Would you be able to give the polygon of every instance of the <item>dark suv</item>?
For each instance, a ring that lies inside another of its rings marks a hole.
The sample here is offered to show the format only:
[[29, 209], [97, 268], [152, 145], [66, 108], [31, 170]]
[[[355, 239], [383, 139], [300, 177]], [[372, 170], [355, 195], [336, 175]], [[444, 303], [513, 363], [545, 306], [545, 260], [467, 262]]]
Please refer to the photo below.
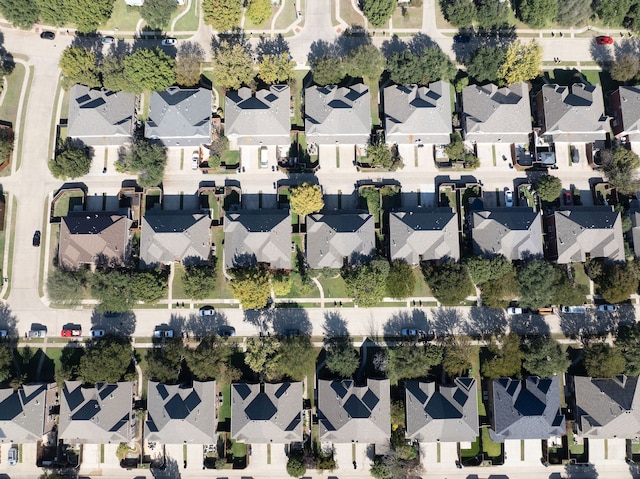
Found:
[[54, 40], [55, 38], [55, 33], [50, 31], [44, 31], [40, 34], [40, 38], [43, 39], [50, 40]]

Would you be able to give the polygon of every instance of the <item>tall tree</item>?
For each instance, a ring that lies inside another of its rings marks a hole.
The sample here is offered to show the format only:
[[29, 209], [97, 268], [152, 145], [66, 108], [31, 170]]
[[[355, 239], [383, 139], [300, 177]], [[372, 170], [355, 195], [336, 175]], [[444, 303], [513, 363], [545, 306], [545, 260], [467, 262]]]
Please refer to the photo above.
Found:
[[561, 345], [555, 340], [547, 336], [534, 339], [526, 344], [523, 366], [530, 374], [544, 378], [563, 373], [569, 368], [570, 361], [565, 351], [563, 351]]
[[160, 145], [142, 140], [134, 143], [127, 154], [117, 160], [115, 166], [117, 171], [122, 172], [137, 173], [140, 186], [147, 188], [157, 186], [162, 182], [167, 156], [165, 149]]
[[176, 83], [182, 86], [189, 87], [198, 85], [200, 81], [202, 63], [204, 60], [204, 52], [198, 44], [191, 42], [182, 42], [176, 60], [175, 68], [176, 72]]
[[8, 346], [10, 345], [6, 344], [0, 344], [0, 381], [5, 382], [10, 376], [12, 363], [13, 361], [13, 349]]
[[140, 93], [146, 90], [155, 91], [160, 91], [164, 90], [175, 83], [176, 78], [175, 67], [175, 60], [158, 48], [149, 49], [147, 48], [140, 48], [124, 59], [125, 72], [127, 77], [130, 80], [133, 92]]
[[114, 4], [114, 0], [66, 0], [66, 5], [69, 16], [69, 20], [77, 25], [77, 30], [82, 33], [87, 33], [97, 29], [98, 26], [106, 22], [111, 16]]
[[211, 266], [207, 265], [202, 266], [198, 265], [191, 265], [185, 267], [182, 278], [184, 286], [184, 291], [188, 298], [198, 300], [212, 297], [216, 282], [215, 268]]
[[231, 30], [239, 25], [242, 14], [242, 0], [203, 0], [202, 7], [206, 23], [212, 25], [214, 29], [222, 32]]
[[375, 45], [367, 43], [359, 46], [350, 51], [346, 56], [345, 63], [347, 74], [353, 77], [365, 77], [374, 83], [378, 83], [386, 64], [386, 60], [383, 53]]
[[100, 302], [96, 310], [99, 312], [111, 312], [120, 313], [125, 312], [131, 309], [135, 303], [135, 292], [131, 286], [130, 275], [126, 272], [115, 270], [97, 270], [90, 278], [89, 284], [92, 296]]
[[345, 66], [343, 62], [340, 58], [327, 56], [316, 59], [312, 62], [313, 81], [320, 86], [333, 85], [339, 84], [344, 78], [346, 74], [345, 70]]
[[412, 296], [414, 292], [416, 281], [412, 266], [405, 261], [397, 258], [396, 260], [392, 261], [389, 273], [386, 281], [387, 285], [386, 287], [388, 295], [393, 298], [402, 299]]
[[359, 357], [357, 352], [353, 346], [350, 339], [343, 341], [333, 341], [328, 348], [328, 354], [326, 362], [327, 369], [340, 378], [351, 378], [355, 373], [360, 363]]
[[582, 24], [590, 17], [592, 13], [590, 0], [564, 0], [558, 2], [558, 12], [556, 20], [559, 25], [569, 27]]
[[316, 184], [303, 183], [290, 189], [290, 205], [292, 212], [304, 217], [310, 214], [319, 212], [324, 206], [323, 196], [321, 187]]
[[56, 268], [47, 276], [47, 295], [53, 304], [79, 304], [84, 298], [84, 289], [86, 285], [87, 275], [85, 270], [73, 271], [66, 271]]
[[134, 288], [136, 300], [141, 301], [147, 304], [153, 304], [166, 297], [168, 286], [168, 276], [166, 272], [159, 269], [155, 270], [146, 270], [136, 272], [132, 277], [131, 287]]
[[256, 25], [262, 25], [267, 18], [271, 17], [272, 12], [271, 8], [271, 4], [270, 0], [247, 0], [246, 16], [250, 21]]
[[74, 179], [85, 175], [89, 173], [92, 160], [86, 148], [80, 148], [69, 145], [63, 150], [56, 155], [55, 158], [49, 161], [49, 168], [54, 177], [61, 179], [65, 179], [69, 178]]
[[249, 85], [253, 79], [255, 75], [252, 56], [250, 51], [246, 46], [239, 44], [233, 44], [223, 41], [214, 53], [213, 58], [213, 70], [214, 82], [224, 88], [235, 90], [239, 89], [242, 85]]
[[443, 348], [433, 345], [417, 346], [415, 345], [394, 347], [389, 349], [389, 360], [387, 366], [387, 371], [389, 379], [392, 384], [396, 384], [403, 379], [413, 379], [427, 377], [432, 367], [441, 363], [443, 358]]
[[510, 260], [501, 255], [499, 255], [490, 259], [480, 256], [474, 256], [467, 258], [464, 262], [467, 267], [472, 280], [477, 285], [481, 285], [490, 281], [496, 281], [513, 271], [513, 265]]
[[153, 29], [160, 30], [165, 29], [169, 24], [172, 14], [176, 10], [177, 5], [175, 0], [145, 0], [140, 9], [140, 16], [144, 19], [148, 26]]
[[601, 150], [603, 169], [607, 179], [618, 192], [624, 194], [634, 194], [640, 186], [637, 171], [640, 166], [640, 157], [634, 152], [623, 147], [618, 147], [612, 150]]
[[267, 84], [274, 84], [285, 83], [293, 77], [293, 68], [295, 65], [295, 61], [290, 60], [288, 52], [274, 55], [264, 55], [260, 64], [259, 63], [258, 77]]
[[546, 175], [538, 178], [535, 182], [535, 190], [542, 201], [548, 202], [552, 202], [558, 199], [562, 190], [562, 183], [559, 178], [551, 175]]
[[38, 5], [40, 20], [43, 24], [59, 27], [63, 26], [67, 22], [68, 14], [66, 6], [66, 0], [36, 0], [36, 4]]
[[38, 20], [39, 14], [39, 10], [37, 2], [34, 0], [0, 0], [0, 12], [2, 16], [15, 26], [22, 29], [27, 30], [31, 29]]
[[187, 349], [187, 363], [190, 370], [198, 380], [204, 381], [214, 379], [224, 384], [229, 384], [240, 379], [241, 375], [241, 371], [232, 365], [231, 360], [234, 349], [229, 345], [227, 340], [214, 336], [206, 336], [194, 350]]
[[359, 307], [371, 307], [382, 301], [386, 290], [386, 279], [389, 272], [389, 263], [385, 260], [374, 260], [369, 263], [356, 266], [343, 270], [343, 276], [346, 286], [347, 293]]
[[382, 27], [387, 23], [398, 4], [395, 0], [362, 0], [363, 7], [362, 8], [364, 15], [374, 27]]
[[476, 17], [476, 8], [473, 2], [466, 0], [443, 0], [442, 5], [445, 18], [453, 25], [459, 27], [472, 27]]
[[516, 83], [530, 80], [538, 76], [542, 57], [542, 48], [535, 40], [527, 44], [517, 41], [507, 47], [504, 61], [498, 70], [497, 74], [499, 81], [509, 85]]
[[426, 264], [423, 267], [423, 273], [428, 284], [434, 296], [444, 305], [452, 306], [461, 304], [466, 298], [474, 293], [473, 286], [467, 269], [465, 265], [451, 262], [448, 262], [438, 266]]
[[588, 376], [596, 378], [610, 378], [615, 376], [624, 372], [625, 368], [625, 359], [622, 350], [611, 346], [606, 343], [593, 343], [584, 348], [584, 365]]
[[113, 383], [123, 380], [131, 361], [132, 350], [129, 341], [118, 338], [103, 338], [86, 350], [80, 361], [78, 372], [79, 379], [84, 383], [94, 384], [101, 382]]
[[506, 48], [502, 46], [482, 46], [470, 54], [466, 63], [468, 75], [479, 82], [496, 82], [498, 79], [498, 71], [505, 60], [506, 54]]
[[62, 72], [62, 85], [66, 90], [77, 83], [93, 88], [100, 86], [100, 81], [98, 73], [96, 54], [84, 47], [70, 46], [63, 51], [59, 62], [59, 66]]
[[425, 48], [418, 53], [414, 53], [408, 50], [392, 55], [387, 62], [387, 69], [393, 82], [397, 84], [410, 84], [415, 83], [421, 85], [427, 85], [431, 82], [440, 80], [449, 81], [454, 78], [457, 71], [455, 67], [447, 55], [446, 56], [438, 46], [431, 46]]
[[268, 269], [257, 267], [251, 267], [247, 268], [238, 268], [230, 271], [233, 279], [229, 286], [235, 298], [240, 301], [243, 309], [259, 309], [265, 307], [270, 296], [271, 291], [270, 280], [271, 275]]
[[634, 54], [626, 53], [619, 56], [612, 64], [610, 70], [611, 79], [621, 82], [626, 82], [635, 78], [640, 71], [640, 59]]
[[181, 338], [175, 338], [173, 339], [166, 339], [162, 347], [153, 348], [148, 350], [146, 355], [147, 365], [147, 375], [151, 380], [166, 383], [176, 383], [181, 370], [182, 364], [186, 350]]
[[600, 291], [603, 297], [607, 302], [615, 304], [628, 300], [631, 294], [637, 293], [638, 288], [638, 278], [636, 272], [632, 266], [627, 263], [616, 263], [607, 266], [605, 270], [605, 274], [603, 279], [600, 284]]
[[544, 260], [540, 259], [536, 259], [530, 261], [518, 271], [518, 286], [520, 293], [520, 297], [519, 304], [524, 307], [535, 309], [549, 306], [551, 303], [555, 278], [555, 272], [553, 266]]
[[632, 376], [640, 376], [640, 323], [635, 322], [633, 323], [620, 326], [616, 334], [615, 345], [617, 349], [621, 350], [625, 360], [625, 374]]
[[494, 342], [490, 343], [487, 348], [491, 356], [482, 363], [481, 370], [483, 377], [492, 379], [515, 376], [521, 371], [524, 354], [520, 347], [520, 336], [514, 333], [510, 333], [502, 337], [500, 347]]
[[467, 336], [457, 336], [451, 335], [446, 337], [444, 344], [444, 355], [442, 365], [445, 372], [451, 376], [459, 376], [467, 374], [472, 363], [471, 359], [473, 351], [473, 347], [470, 340]]
[[274, 359], [275, 363], [273, 367], [273, 371], [274, 377], [267, 379], [272, 380], [279, 380], [283, 378], [287, 378], [294, 381], [301, 381], [314, 366], [317, 355], [315, 352], [309, 336], [293, 336], [285, 338], [281, 342], [278, 351]]
[[124, 55], [108, 54], [102, 58], [100, 66], [100, 71], [102, 79], [102, 84], [105, 89], [116, 92], [121, 91], [134, 91], [132, 87], [125, 71]]
[[507, 2], [502, 2], [499, 0], [479, 0], [476, 15], [476, 23], [481, 27], [487, 29], [500, 29], [509, 27], [511, 8], [511, 4]]
[[519, 7], [519, 15], [523, 22], [527, 23], [531, 27], [535, 29], [539, 29], [547, 27], [557, 16], [558, 12], [558, 0], [521, 0]]
[[260, 376], [261, 380], [275, 376], [274, 365], [276, 356], [280, 348], [280, 341], [273, 337], [251, 337], [247, 339], [244, 360], [245, 364], [253, 371]]
[[632, 4], [632, 0], [608, 0], [604, 1], [595, 2], [595, 13], [605, 25], [615, 27], [622, 26]]

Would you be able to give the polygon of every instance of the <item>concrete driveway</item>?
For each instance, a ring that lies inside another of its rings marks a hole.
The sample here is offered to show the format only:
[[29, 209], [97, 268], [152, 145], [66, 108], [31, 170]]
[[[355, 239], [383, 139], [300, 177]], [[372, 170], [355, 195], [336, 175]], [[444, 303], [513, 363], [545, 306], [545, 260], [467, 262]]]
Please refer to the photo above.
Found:
[[245, 168], [245, 172], [248, 171], [252, 171], [254, 172], [258, 170], [259, 162], [259, 152], [257, 146], [240, 146], [240, 152], [241, 166]]
[[335, 450], [334, 457], [337, 463], [337, 467], [341, 470], [353, 470], [353, 444], [334, 444]]
[[505, 440], [504, 445], [505, 465], [513, 465], [521, 463], [521, 440]]
[[319, 157], [320, 167], [324, 170], [334, 171], [334, 170], [338, 169], [337, 160], [337, 148], [333, 145], [319, 145], [318, 149], [319, 153]]

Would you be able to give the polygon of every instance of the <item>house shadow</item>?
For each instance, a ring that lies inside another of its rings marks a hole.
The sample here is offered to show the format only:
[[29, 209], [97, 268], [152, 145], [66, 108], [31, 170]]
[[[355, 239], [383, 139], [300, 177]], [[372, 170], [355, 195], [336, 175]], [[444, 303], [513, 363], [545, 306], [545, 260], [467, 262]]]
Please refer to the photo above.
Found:
[[122, 336], [131, 337], [135, 331], [137, 321], [135, 313], [132, 311], [128, 311], [121, 313], [101, 313], [95, 310], [92, 312], [91, 321], [92, 329], [103, 329], [107, 335]]
[[150, 468], [151, 476], [156, 479], [180, 479], [181, 475], [180, 470], [186, 466], [186, 459], [184, 464], [181, 465], [173, 458], [165, 455], [163, 467], [157, 468]]

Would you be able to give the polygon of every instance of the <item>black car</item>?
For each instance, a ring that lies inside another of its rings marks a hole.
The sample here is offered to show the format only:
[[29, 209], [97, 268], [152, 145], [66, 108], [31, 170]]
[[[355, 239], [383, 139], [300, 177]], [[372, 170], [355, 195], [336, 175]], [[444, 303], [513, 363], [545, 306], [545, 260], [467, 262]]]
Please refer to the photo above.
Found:
[[50, 31], [44, 31], [40, 34], [40, 38], [43, 39], [50, 40], [54, 40], [55, 38], [55, 33]]
[[32, 243], [34, 247], [38, 247], [40, 246], [41, 238], [41, 233], [38, 229], [34, 234]]
[[461, 34], [456, 34], [453, 39], [454, 43], [468, 43], [471, 41], [471, 37], [469, 35]]

